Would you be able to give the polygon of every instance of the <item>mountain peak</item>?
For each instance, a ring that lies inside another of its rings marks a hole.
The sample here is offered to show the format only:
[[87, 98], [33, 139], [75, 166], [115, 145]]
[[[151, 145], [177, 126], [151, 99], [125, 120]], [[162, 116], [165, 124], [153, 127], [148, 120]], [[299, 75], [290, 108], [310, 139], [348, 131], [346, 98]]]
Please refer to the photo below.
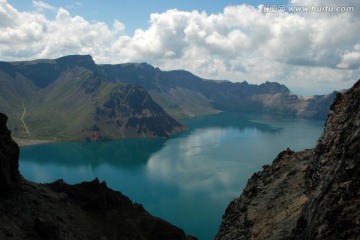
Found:
[[269, 93], [271, 94], [280, 92], [285, 93], [290, 93], [290, 90], [284, 85], [277, 82], [272, 82], [266, 81], [266, 82], [259, 85], [259, 88], [263, 90], [264, 92]]
[[81, 66], [86, 68], [93, 69], [97, 66], [96, 65], [91, 55], [68, 55], [70, 56], [65, 56], [57, 59], [55, 60], [58, 64], [66, 66]]

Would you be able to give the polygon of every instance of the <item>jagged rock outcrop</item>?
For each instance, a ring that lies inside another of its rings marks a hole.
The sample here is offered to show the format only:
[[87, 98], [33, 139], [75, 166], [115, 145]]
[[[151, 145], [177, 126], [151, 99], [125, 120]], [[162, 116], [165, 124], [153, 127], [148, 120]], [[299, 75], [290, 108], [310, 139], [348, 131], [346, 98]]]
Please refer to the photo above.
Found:
[[0, 114], [0, 193], [6, 193], [15, 188], [23, 181], [18, 170], [19, 147], [17, 145], [12, 139], [10, 135], [10, 131], [7, 129], [6, 124], [7, 120], [7, 116], [1, 113]]
[[119, 192], [114, 191], [108, 188], [105, 182], [100, 183], [99, 179], [89, 182], [84, 182], [74, 185], [70, 185], [60, 180], [50, 184], [38, 184], [24, 180], [18, 170], [18, 163], [19, 149], [16, 143], [11, 139], [10, 132], [6, 126], [7, 117], [1, 113], [0, 118], [0, 168], [1, 172], [0, 179], [0, 239], [4, 240], [11, 239], [58, 240], [108, 240], [112, 239], [167, 240], [172, 239], [176, 240], [197, 239], [186, 235], [183, 230], [149, 214], [140, 204], [134, 203], [128, 198]]
[[324, 132], [315, 148], [296, 153], [289, 150], [280, 153], [271, 166], [265, 165], [263, 171], [255, 173], [249, 180], [246, 187], [240, 197], [232, 201], [226, 210], [220, 229], [215, 239], [335, 239], [359, 239], [360, 232], [360, 100], [360, 79], [350, 90], [342, 94], [338, 93], [330, 109]]

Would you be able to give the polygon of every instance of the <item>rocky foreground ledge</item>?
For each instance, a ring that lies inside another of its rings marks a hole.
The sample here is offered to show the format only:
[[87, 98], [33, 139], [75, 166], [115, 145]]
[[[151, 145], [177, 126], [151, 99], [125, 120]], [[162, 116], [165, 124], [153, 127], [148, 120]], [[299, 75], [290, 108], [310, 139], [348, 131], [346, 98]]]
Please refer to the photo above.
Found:
[[19, 146], [11, 139], [10, 132], [6, 127], [7, 117], [0, 112], [0, 240], [12, 239], [81, 240], [129, 239], [150, 240], [174, 240], [197, 239], [185, 235], [183, 230], [149, 214], [140, 204], [132, 203], [130, 199], [119, 192], [114, 191], [108, 188], [105, 182], [100, 183], [98, 178], [91, 182], [85, 182], [74, 185], [69, 185], [60, 180], [50, 184], [37, 184], [23, 179], [18, 169]]
[[240, 197], [232, 201], [226, 210], [220, 229], [215, 239], [219, 240], [272, 239], [276, 240], [287, 239], [360, 239], [360, 79], [350, 90], [342, 94], [338, 93], [330, 109], [324, 132], [320, 138], [315, 148], [299, 152], [294, 152], [289, 149], [279, 154], [272, 164], [263, 166], [263, 170], [254, 174], [248, 181], [247, 185]]

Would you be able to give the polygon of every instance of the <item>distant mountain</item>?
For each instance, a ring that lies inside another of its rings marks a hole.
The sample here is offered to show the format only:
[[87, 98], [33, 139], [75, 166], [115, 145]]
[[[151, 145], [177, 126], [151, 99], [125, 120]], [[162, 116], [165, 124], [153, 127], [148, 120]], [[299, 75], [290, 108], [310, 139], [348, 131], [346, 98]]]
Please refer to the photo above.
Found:
[[294, 117], [325, 119], [330, 105], [337, 92], [322, 96], [317, 96], [306, 98], [292, 94], [289, 89], [285, 86], [275, 82], [267, 82], [259, 85], [255, 85], [244, 82], [235, 83], [227, 81], [217, 81], [202, 79], [186, 71], [181, 70], [171, 71], [162, 71], [145, 63], [126, 63], [128, 64], [108, 65], [99, 65], [99, 69], [110, 80], [116, 82], [123, 82], [142, 85], [149, 92], [153, 99], [159, 103], [167, 112], [178, 118], [189, 117], [221, 111], [248, 112], [270, 112], [274, 114], [281, 114]]
[[90, 56], [69, 56], [53, 60], [41, 60], [9, 63], [5, 62], [0, 62], [0, 111], [6, 113], [10, 117], [9, 125], [15, 137], [24, 138], [42, 139], [57, 138], [63, 140], [85, 140], [89, 141], [103, 139], [109, 139], [129, 137], [167, 137], [171, 134], [182, 131], [184, 127], [164, 111], [141, 86], [133, 86], [126, 83], [115, 83], [110, 81], [98, 71], [98, 67]]
[[215, 239], [220, 240], [245, 239], [343, 239], [359, 239], [360, 227], [360, 122], [360, 79], [352, 88], [343, 94], [339, 93], [331, 106], [324, 131], [315, 148], [298, 152], [294, 152], [289, 149], [280, 153], [271, 165], [264, 165], [263, 170], [253, 174], [240, 197], [233, 200], [225, 211], [220, 229]]

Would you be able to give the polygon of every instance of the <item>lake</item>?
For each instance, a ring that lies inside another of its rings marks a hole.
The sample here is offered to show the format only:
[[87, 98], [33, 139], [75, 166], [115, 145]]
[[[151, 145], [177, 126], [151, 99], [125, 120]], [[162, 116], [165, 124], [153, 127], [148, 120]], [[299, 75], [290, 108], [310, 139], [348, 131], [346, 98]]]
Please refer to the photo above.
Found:
[[220, 225], [222, 217], [228, 204], [233, 198], [238, 197], [245, 186], [248, 178], [256, 171], [261, 170], [264, 164], [270, 164], [280, 151], [284, 150], [288, 147], [292, 150], [301, 150], [314, 147], [323, 130], [324, 121], [297, 120], [263, 115], [247, 115], [236, 113], [221, 113], [183, 121], [189, 130], [168, 139], [128, 139], [90, 143], [70, 142], [57, 143], [35, 146], [21, 147], [20, 162], [20, 171], [25, 178], [37, 182], [51, 182], [61, 178], [71, 184], [92, 180], [97, 176], [100, 181], [105, 180], [108, 186], [123, 193], [135, 202], [143, 204], [144, 208], [154, 215], [162, 218], [184, 229], [187, 234], [195, 235], [201, 240], [213, 239]]

